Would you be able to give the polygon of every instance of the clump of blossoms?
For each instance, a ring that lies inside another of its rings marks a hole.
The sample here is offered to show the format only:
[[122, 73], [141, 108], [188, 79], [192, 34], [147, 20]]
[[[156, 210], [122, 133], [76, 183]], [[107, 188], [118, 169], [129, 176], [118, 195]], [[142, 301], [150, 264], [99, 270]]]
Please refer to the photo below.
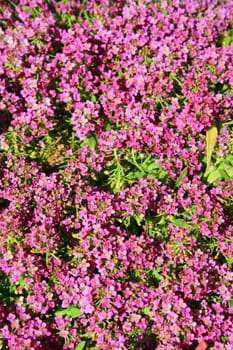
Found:
[[[233, 219], [232, 215], [233, 195], [232, 121], [233, 45], [233, 4], [232, 0], [190, 1], [110, 0], [64, 1], [20, 0], [16, 1], [1, 1], [0, 12], [0, 285], [0, 348], [12, 350], [46, 349], [135, 350], [193, 349], [199, 344], [214, 350], [231, 350], [233, 346], [232, 318], [233, 314]], [[212, 125], [218, 129], [217, 143], [211, 149], [210, 173], [206, 172], [207, 163], [206, 134]]]

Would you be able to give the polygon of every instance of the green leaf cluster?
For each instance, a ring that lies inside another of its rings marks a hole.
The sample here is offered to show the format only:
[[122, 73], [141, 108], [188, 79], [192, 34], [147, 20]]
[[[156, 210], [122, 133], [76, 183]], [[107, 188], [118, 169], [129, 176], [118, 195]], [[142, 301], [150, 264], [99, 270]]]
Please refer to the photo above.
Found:
[[56, 311], [55, 314], [57, 316], [62, 315], [60, 316], [65, 316], [69, 317], [73, 319], [77, 318], [82, 315], [82, 311], [81, 313], [80, 309], [78, 305], [71, 305], [66, 308], [61, 310]]

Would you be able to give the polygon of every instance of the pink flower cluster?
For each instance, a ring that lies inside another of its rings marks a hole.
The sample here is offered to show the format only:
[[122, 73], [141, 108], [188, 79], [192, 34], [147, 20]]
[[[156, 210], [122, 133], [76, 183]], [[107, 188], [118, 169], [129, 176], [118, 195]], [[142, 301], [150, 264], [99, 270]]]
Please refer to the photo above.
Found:
[[[173, 350], [192, 349], [201, 344], [215, 350], [233, 350], [232, 318], [233, 314], [233, 219], [232, 215], [233, 181], [221, 181], [211, 187], [205, 180], [205, 132], [215, 122], [219, 127], [231, 118], [233, 103], [233, 45], [222, 45], [223, 38], [230, 33], [233, 23], [233, 0], [160, 1], [144, 0], [75, 0], [60, 1], [48, 0], [20, 0], [1, 2], [0, 15], [0, 217], [0, 348], [14, 350], [78, 349], [77, 345], [85, 341], [85, 349], [116, 350]], [[227, 153], [229, 133], [226, 127], [220, 137], [218, 152]]]

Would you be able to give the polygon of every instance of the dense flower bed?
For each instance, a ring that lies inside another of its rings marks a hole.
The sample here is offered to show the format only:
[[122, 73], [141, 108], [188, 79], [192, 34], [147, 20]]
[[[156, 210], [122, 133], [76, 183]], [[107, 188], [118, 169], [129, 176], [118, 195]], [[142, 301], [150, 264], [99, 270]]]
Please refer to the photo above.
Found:
[[0, 2], [0, 175], [0, 348], [16, 350], [42, 349], [111, 350], [194, 349], [200, 342], [215, 350], [233, 350], [233, 206], [233, 138], [231, 134], [233, 95], [233, 0], [163, 0], [159, 1], [145, 0], [62, 0], [13, 0]]

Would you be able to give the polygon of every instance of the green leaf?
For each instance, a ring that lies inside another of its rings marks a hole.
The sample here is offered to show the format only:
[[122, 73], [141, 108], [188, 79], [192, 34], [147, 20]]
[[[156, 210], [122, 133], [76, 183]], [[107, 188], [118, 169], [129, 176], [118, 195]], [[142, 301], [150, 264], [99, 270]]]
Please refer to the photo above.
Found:
[[221, 169], [216, 169], [210, 173], [207, 179], [208, 183], [211, 183], [209, 184], [216, 182], [214, 181], [221, 180], [222, 178], [222, 176]]
[[224, 170], [226, 166], [225, 162], [223, 161], [222, 160], [219, 164], [219, 162], [215, 164], [215, 167], [219, 169], [220, 170]]
[[24, 288], [26, 286], [26, 282], [25, 281], [24, 276], [21, 276], [21, 277], [18, 282], [21, 287]]
[[75, 306], [70, 306], [65, 309], [56, 311], [55, 314], [56, 316], [60, 315], [69, 317], [74, 318], [76, 318], [82, 315], [82, 312], [81, 312], [79, 307]]
[[230, 167], [228, 166], [224, 169], [225, 171], [229, 177], [229, 178], [233, 178], [233, 167]]
[[140, 226], [144, 218], [142, 214], [138, 214], [140, 215], [134, 215], [134, 218], [138, 226]]
[[134, 172], [130, 172], [129, 174], [127, 174], [126, 178], [127, 180], [140, 179], [144, 177], [145, 175], [145, 173], [138, 171]]
[[217, 127], [214, 124], [213, 126], [209, 128], [206, 132], [206, 147], [207, 159], [206, 174], [209, 170], [211, 161], [212, 154], [216, 144], [217, 143], [218, 131]]
[[171, 222], [173, 224], [176, 226], [181, 227], [190, 227], [190, 224], [185, 221], [182, 219], [172, 219]]
[[221, 178], [222, 179], [227, 180], [225, 179], [230, 179], [229, 175], [228, 174], [226, 169], [222, 169], [220, 170]]
[[94, 95], [96, 94], [91, 93], [91, 98], [92, 102], [96, 102], [97, 100], [96, 96]]
[[41, 9], [39, 7], [33, 8], [29, 6], [23, 6], [22, 9], [25, 10], [26, 10], [30, 12], [33, 18], [35, 18], [37, 16], [41, 15]]
[[143, 313], [147, 316], [150, 314], [151, 310], [151, 306], [147, 306], [143, 308]]
[[219, 167], [215, 168], [210, 172], [209, 171], [209, 175], [213, 172], [218, 171], [219, 175], [218, 179], [216, 180], [229, 179], [229, 175], [228, 175], [226, 167], [227, 167], [226, 163], [222, 163]]
[[83, 341], [79, 343], [75, 348], [75, 350], [83, 350], [85, 348], [86, 342], [87, 341]]
[[229, 338], [227, 337], [229, 336], [221, 336], [221, 340], [223, 343], [227, 343]]
[[224, 35], [222, 37], [222, 45], [223, 47], [226, 46], [233, 44], [233, 31], [232, 29], [224, 33]]
[[97, 144], [97, 141], [95, 136], [93, 135], [88, 137], [85, 139], [85, 142], [87, 142], [90, 148], [95, 148]]
[[10, 69], [14, 71], [20, 71], [21, 69], [21, 67], [18, 67], [13, 64], [9, 62], [10, 63], [6, 63], [5, 66], [5, 67]]
[[167, 175], [167, 171], [163, 170], [159, 170], [158, 174], [158, 178], [160, 179], [164, 179]]
[[187, 168], [188, 167], [184, 168], [180, 174], [180, 175], [176, 181], [176, 185], [177, 187], [181, 185], [182, 183], [182, 179], [186, 177], [187, 175]]
[[154, 162], [150, 164], [147, 168], [147, 172], [149, 173], [156, 169], [160, 169], [160, 164], [156, 162]]
[[6, 25], [6, 21], [7, 23], [6, 19], [2, 19], [1, 21], [0, 19], [0, 26], [1, 26], [5, 27]]
[[158, 267], [157, 269], [152, 271], [152, 274], [153, 278], [154, 278], [159, 281], [161, 280], [161, 278], [160, 273], [162, 269]]

